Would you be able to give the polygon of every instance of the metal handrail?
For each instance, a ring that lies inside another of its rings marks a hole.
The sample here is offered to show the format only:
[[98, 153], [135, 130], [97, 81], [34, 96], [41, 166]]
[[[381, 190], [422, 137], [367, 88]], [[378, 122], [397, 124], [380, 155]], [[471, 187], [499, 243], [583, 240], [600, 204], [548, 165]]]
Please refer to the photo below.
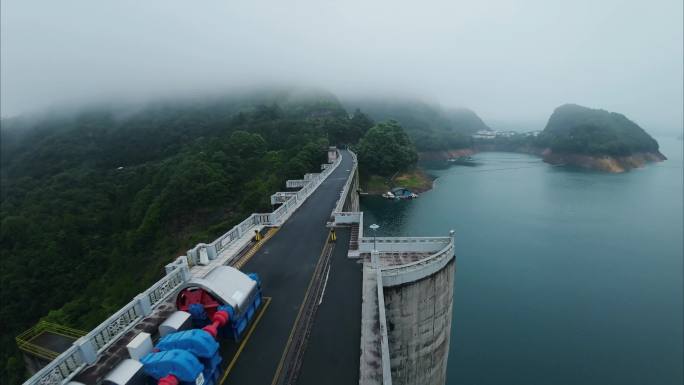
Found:
[[60, 353], [38, 345], [31, 341], [45, 331], [60, 335], [74, 340], [86, 334], [87, 332], [56, 324], [45, 321], [41, 321], [37, 324], [14, 338], [19, 349], [28, 352], [45, 359], [52, 360], [59, 356]]

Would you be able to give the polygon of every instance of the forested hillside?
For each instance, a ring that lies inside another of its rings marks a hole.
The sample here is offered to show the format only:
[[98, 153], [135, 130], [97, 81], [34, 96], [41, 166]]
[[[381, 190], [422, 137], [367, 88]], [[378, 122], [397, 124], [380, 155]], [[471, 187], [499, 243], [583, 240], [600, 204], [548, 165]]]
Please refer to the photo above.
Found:
[[396, 172], [408, 169], [414, 166], [418, 160], [418, 156], [415, 147], [407, 135], [402, 128], [396, 121], [391, 120], [385, 123], [380, 123], [371, 128], [367, 133], [360, 141], [358, 147], [358, 156], [360, 164], [363, 165], [363, 174], [385, 177], [389, 177]]
[[472, 147], [472, 143], [470, 135], [479, 130], [489, 130], [488, 126], [482, 121], [476, 113], [471, 110], [463, 108], [453, 109], [444, 109], [439, 106], [426, 103], [421, 101], [408, 99], [364, 99], [345, 101], [346, 105], [356, 108], [360, 108], [376, 121], [395, 120], [400, 123], [415, 145], [418, 151], [433, 151], [464, 148]]
[[565, 104], [555, 109], [538, 140], [540, 146], [549, 148], [556, 153], [566, 153], [598, 155], [625, 156], [640, 152], [659, 154], [659, 144], [638, 125], [621, 114], [598, 109], [594, 109], [572, 104]]
[[156, 103], [134, 111], [114, 111], [109, 108], [92, 108], [85, 112], [42, 117], [38, 120], [15, 119], [2, 121], [1, 211], [0, 250], [1, 254], [0, 321], [2, 328], [2, 383], [14, 384], [24, 379], [23, 366], [13, 338], [45, 315], [51, 321], [86, 330], [96, 325], [162, 275], [164, 265], [197, 243], [210, 241], [254, 211], [270, 211], [269, 194], [283, 188], [286, 178], [300, 178], [305, 172], [319, 172], [328, 143], [355, 143], [374, 123], [359, 111], [350, 117], [333, 96], [324, 93], [302, 94], [281, 92], [269, 94]]

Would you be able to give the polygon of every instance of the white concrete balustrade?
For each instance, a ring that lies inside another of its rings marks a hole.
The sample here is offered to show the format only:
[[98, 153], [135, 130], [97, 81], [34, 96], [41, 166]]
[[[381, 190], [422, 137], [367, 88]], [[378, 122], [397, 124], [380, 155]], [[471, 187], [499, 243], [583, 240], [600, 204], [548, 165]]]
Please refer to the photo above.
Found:
[[395, 266], [380, 267], [382, 275], [382, 283], [384, 287], [396, 286], [410, 282], [414, 282], [429, 276], [439, 271], [454, 258], [454, 246], [452, 238], [446, 237], [446, 246], [436, 253], [417, 261]]
[[346, 224], [359, 223], [361, 222], [363, 213], [361, 212], [334, 212], [333, 215], [335, 225]]
[[354, 179], [357, 177], [358, 163], [357, 157], [355, 153], [349, 150], [353, 160], [353, 165], [351, 171], [345, 184], [336, 203], [333, 215], [344, 210], [344, 204], [347, 198], [350, 193], [350, 189], [353, 184]]
[[359, 251], [363, 253], [369, 253], [375, 249], [380, 252], [419, 252], [424, 253], [437, 252], [445, 247], [450, 241], [451, 237], [378, 237], [376, 238], [372, 237], [361, 237], [359, 240]]
[[272, 195], [270, 201], [272, 206], [273, 205], [280, 204], [284, 203], [292, 197], [292, 196], [297, 194], [297, 192], [276, 192], [276, 193]]
[[85, 366], [96, 362], [99, 355], [113, 343], [146, 316], [150, 315], [155, 308], [166, 299], [189, 278], [188, 266], [179, 264], [174, 269], [144, 292], [140, 294], [114, 314], [86, 335], [80, 338], [69, 348], [28, 380], [24, 384], [56, 385], [65, 383], [79, 372]]
[[309, 181], [302, 179], [298, 179], [296, 180], [287, 180], [286, 183], [286, 188], [301, 188], [305, 186], [309, 183]]

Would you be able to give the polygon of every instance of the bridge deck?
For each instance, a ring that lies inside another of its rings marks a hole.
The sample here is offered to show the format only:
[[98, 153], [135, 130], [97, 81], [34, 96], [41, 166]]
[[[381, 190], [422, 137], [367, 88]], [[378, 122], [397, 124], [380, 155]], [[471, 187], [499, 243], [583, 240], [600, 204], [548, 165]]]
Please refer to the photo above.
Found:
[[[339, 166], [287, 221], [273, 237], [260, 248], [242, 268], [243, 272], [257, 272], [263, 281], [263, 294], [271, 300], [261, 319], [236, 359], [233, 366], [225, 374], [223, 384], [261, 384], [268, 385], [272, 383], [299, 309], [304, 298], [316, 264], [324, 247], [328, 234], [326, 223], [353, 166], [351, 155], [346, 151], [341, 151], [342, 160]], [[227, 343], [224, 358], [226, 365], [232, 361], [236, 347]], [[349, 364], [350, 368], [358, 364], [358, 349], [357, 355]], [[347, 244], [339, 243], [339, 249], [343, 248], [346, 255]], [[349, 286], [358, 286], [358, 282], [350, 282]], [[355, 296], [360, 307], [360, 295]], [[359, 322], [357, 317], [355, 323]]]

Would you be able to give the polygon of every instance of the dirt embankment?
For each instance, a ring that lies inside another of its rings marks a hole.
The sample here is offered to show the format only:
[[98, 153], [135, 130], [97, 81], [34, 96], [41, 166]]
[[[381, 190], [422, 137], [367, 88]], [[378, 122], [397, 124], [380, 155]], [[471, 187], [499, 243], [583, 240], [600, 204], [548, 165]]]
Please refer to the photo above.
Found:
[[659, 152], [641, 152], [632, 154], [628, 156], [591, 155], [575, 154], [566, 154], [554, 153], [547, 148], [542, 154], [543, 160], [549, 164], [558, 165], [569, 165], [582, 168], [614, 173], [621, 173], [636, 168], [642, 167], [649, 163], [663, 161], [667, 159], [664, 155]]
[[535, 147], [525, 146], [512, 146], [489, 144], [479, 144], [471, 148], [466, 148], [446, 150], [421, 152], [419, 154], [420, 160], [431, 161], [438, 161], [470, 156], [480, 152], [509, 152], [522, 153], [539, 156], [542, 156], [543, 149]]
[[632, 154], [628, 156], [592, 155], [578, 154], [554, 153], [549, 149], [525, 146], [526, 147], [515, 147], [490, 144], [480, 144], [473, 148], [425, 152], [420, 153], [421, 160], [429, 160], [433, 161], [444, 160], [466, 156], [470, 156], [479, 152], [499, 151], [508, 152], [522, 153], [539, 156], [547, 163], [555, 165], [566, 165], [605, 172], [614, 173], [619, 173], [627, 171], [631, 169], [642, 167], [649, 163], [662, 161], [667, 159], [664, 155], [659, 152], [641, 152]]
[[361, 187], [362, 191], [371, 195], [380, 195], [396, 187], [405, 187], [415, 193], [421, 193], [430, 190], [433, 186], [434, 178], [425, 172], [423, 169], [417, 167], [411, 170], [399, 173], [390, 178], [386, 178], [374, 175], [361, 179]]
[[470, 156], [478, 152], [472, 148], [465, 148], [463, 149], [456, 149], [448, 150], [432, 151], [420, 152], [419, 155], [420, 160], [433, 161], [444, 160], [467, 156]]

